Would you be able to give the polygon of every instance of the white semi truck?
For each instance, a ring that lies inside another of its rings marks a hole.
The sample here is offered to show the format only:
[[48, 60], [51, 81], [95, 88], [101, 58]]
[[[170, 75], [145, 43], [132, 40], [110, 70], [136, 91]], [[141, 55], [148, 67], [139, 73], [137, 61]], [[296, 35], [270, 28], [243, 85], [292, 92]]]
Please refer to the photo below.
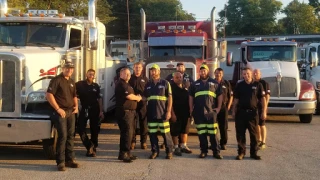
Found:
[[101, 92], [103, 96], [104, 111], [106, 112], [112, 109], [115, 104], [114, 99], [114, 93], [115, 81], [117, 80], [116, 69], [125, 65], [125, 61], [114, 61], [106, 52], [106, 28], [96, 17], [96, 0], [90, 0], [88, 4], [89, 12], [88, 18], [78, 19], [74, 17], [68, 17], [60, 13], [56, 10], [30, 10], [26, 13], [22, 13], [16, 10], [8, 11], [7, 0], [0, 0], [1, 15], [0, 20], [0, 143], [21, 143], [33, 141], [42, 141], [45, 154], [48, 158], [54, 158], [56, 139], [57, 138], [56, 131], [51, 122], [49, 117], [50, 113], [50, 106], [45, 97], [46, 90], [49, 83], [52, 78], [61, 72], [61, 65], [67, 61], [72, 61], [75, 65], [75, 70], [72, 78], [76, 81], [85, 79], [86, 70], [92, 68], [96, 70], [96, 81], [101, 87]]
[[[311, 123], [316, 106], [316, 94], [313, 85], [306, 80], [300, 79], [300, 75], [297, 63], [297, 43], [293, 41], [287, 41], [280, 38], [272, 39], [268, 38], [268, 39], [259, 38], [252, 40], [248, 40], [241, 43], [240, 52], [240, 61], [235, 62], [235, 67], [233, 81], [235, 82], [241, 78], [241, 67], [249, 67], [253, 69], [260, 69], [262, 74], [262, 78], [269, 83], [271, 94], [268, 106], [268, 114], [290, 114], [299, 115], [300, 122], [305, 123]], [[311, 67], [318, 63], [316, 58], [311, 58], [310, 61]], [[228, 57], [227, 65], [232, 66], [234, 62]]]

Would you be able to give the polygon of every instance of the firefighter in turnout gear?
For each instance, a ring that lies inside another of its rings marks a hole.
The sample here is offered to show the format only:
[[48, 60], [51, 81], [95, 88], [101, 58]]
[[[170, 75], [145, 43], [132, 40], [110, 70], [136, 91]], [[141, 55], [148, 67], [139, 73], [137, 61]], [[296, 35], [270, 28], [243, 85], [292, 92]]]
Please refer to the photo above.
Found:
[[238, 160], [242, 160], [246, 152], [246, 129], [248, 129], [250, 136], [250, 157], [257, 160], [261, 160], [261, 157], [257, 155], [258, 147], [257, 131], [258, 125], [258, 104], [260, 100], [262, 106], [261, 119], [266, 119], [266, 109], [265, 92], [261, 83], [253, 80], [252, 75], [252, 70], [248, 68], [243, 68], [242, 73], [244, 80], [238, 82], [235, 88], [234, 95], [233, 110], [232, 114], [235, 120], [236, 134], [238, 145], [238, 156], [235, 158]]
[[224, 158], [220, 155], [220, 150], [219, 141], [216, 135], [218, 131], [217, 114], [219, 113], [223, 99], [222, 91], [220, 86], [217, 81], [208, 76], [209, 69], [207, 65], [203, 64], [200, 68], [200, 78], [192, 84], [189, 90], [189, 106], [191, 114], [194, 118], [200, 142], [201, 155], [200, 153], [199, 158], [206, 158], [208, 151], [208, 143], [207, 136], [209, 135], [213, 153], [213, 158], [220, 159]]
[[158, 128], [159, 128], [164, 139], [167, 154], [166, 158], [171, 160], [172, 156], [172, 152], [173, 146], [172, 138], [170, 134], [170, 128], [169, 119], [171, 118], [172, 102], [171, 87], [169, 82], [160, 78], [160, 68], [157, 64], [153, 64], [150, 70], [150, 74], [152, 78], [146, 85], [144, 93], [147, 100], [147, 119], [148, 123], [149, 135], [151, 143], [151, 147], [152, 153], [149, 158], [154, 159], [159, 156], [159, 147], [157, 134]]

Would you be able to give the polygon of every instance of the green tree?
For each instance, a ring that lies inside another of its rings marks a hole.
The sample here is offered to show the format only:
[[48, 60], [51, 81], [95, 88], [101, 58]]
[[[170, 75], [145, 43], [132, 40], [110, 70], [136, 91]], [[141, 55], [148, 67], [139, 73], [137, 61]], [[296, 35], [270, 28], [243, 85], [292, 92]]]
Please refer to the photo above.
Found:
[[[140, 18], [140, 10], [142, 7], [145, 11], [147, 19], [147, 22], [156, 21], [168, 21], [179, 20], [177, 21], [186, 20], [195, 20], [194, 15], [183, 10], [181, 2], [178, 0], [129, 0], [130, 24], [130, 37], [135, 39], [140, 38], [141, 21]], [[115, 1], [109, 0], [108, 1], [112, 7], [113, 13], [117, 19], [109, 23], [108, 26], [109, 34], [117, 35], [119, 37], [127, 39], [128, 37], [127, 13], [126, 0], [119, 0]]]
[[319, 20], [314, 13], [314, 8], [311, 6], [305, 3], [301, 3], [297, 0], [294, 0], [286, 6], [282, 12], [286, 15], [286, 17], [280, 20], [278, 24], [282, 24], [285, 29], [285, 33], [290, 34], [301, 34], [318, 33], [320, 29], [319, 28]]
[[318, 13], [320, 12], [320, 1], [318, 0], [309, 0], [309, 5], [313, 6], [315, 9], [315, 13], [319, 15]]
[[[224, 22], [226, 22], [226, 35], [262, 35], [275, 34], [277, 29], [276, 16], [280, 11], [282, 5], [281, 1], [275, 0], [230, 0], [225, 8], [225, 9], [219, 12], [220, 19], [218, 21], [218, 28], [220, 29], [224, 26]], [[224, 16], [226, 12], [226, 17]]]
[[[41, 0], [43, 1], [35, 0], [9, 0], [7, 5], [11, 8], [15, 8], [19, 9], [23, 12], [27, 12], [28, 9], [56, 9], [60, 12], [64, 13], [68, 16], [76, 16], [76, 17], [80, 16], [87, 17], [88, 15], [88, 0], [67, 0], [69, 1], [61, 0]], [[112, 15], [111, 7], [106, 0], [98, 0], [97, 3], [97, 16], [100, 20], [101, 22], [106, 23], [107, 23], [115, 19]]]

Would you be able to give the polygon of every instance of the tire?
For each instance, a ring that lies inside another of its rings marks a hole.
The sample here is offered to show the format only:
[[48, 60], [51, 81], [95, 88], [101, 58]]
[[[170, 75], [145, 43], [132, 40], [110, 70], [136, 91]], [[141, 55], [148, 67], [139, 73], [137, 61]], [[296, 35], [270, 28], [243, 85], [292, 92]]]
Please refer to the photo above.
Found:
[[317, 102], [315, 114], [318, 115], [320, 115], [320, 103], [318, 102]]
[[52, 160], [56, 159], [56, 147], [58, 135], [57, 131], [54, 127], [53, 132], [53, 138], [50, 139], [46, 139], [42, 141], [43, 145], [44, 154], [46, 158]]
[[312, 121], [313, 115], [314, 114], [300, 114], [299, 117], [301, 123], [310, 123]]

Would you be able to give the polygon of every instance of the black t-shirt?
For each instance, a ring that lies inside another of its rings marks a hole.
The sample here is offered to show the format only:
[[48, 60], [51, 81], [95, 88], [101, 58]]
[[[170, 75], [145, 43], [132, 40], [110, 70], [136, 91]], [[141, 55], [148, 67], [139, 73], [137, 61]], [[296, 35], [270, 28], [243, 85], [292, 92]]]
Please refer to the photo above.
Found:
[[125, 81], [124, 80], [120, 78], [120, 80], [118, 81], [116, 86], [115, 89], [116, 107], [125, 110], [135, 110], [137, 107], [137, 101], [127, 99], [126, 96], [131, 95], [129, 94], [134, 94], [134, 90], [133, 89], [130, 85], [130, 84]]
[[221, 88], [222, 90], [223, 96], [223, 100], [222, 105], [227, 105], [229, 100], [230, 100], [231, 96], [233, 96], [233, 93], [232, 88], [229, 81], [222, 79], [220, 83]]
[[234, 94], [234, 98], [238, 99], [238, 108], [243, 109], [257, 109], [258, 107], [258, 102], [261, 98], [265, 96], [265, 92], [261, 83], [254, 81], [253, 81], [249, 84], [248, 84], [243, 80], [239, 82], [238, 82], [235, 88]]
[[145, 86], [148, 81], [148, 78], [143, 76], [142, 75], [138, 77], [133, 74], [132, 73], [130, 80], [129, 81], [129, 85], [130, 83], [131, 87], [133, 87], [135, 94], [140, 94], [141, 96], [143, 95]]
[[98, 99], [102, 98], [101, 97], [100, 92], [100, 88], [98, 84], [96, 83], [88, 84], [86, 80], [84, 80], [76, 83], [76, 87], [78, 96], [80, 100], [81, 104], [82, 107], [87, 108], [88, 106], [93, 107], [97, 107], [99, 106]]
[[190, 116], [189, 107], [189, 95], [188, 90], [182, 87], [182, 88], [175, 84], [176, 83], [171, 83], [172, 94], [173, 102], [172, 106], [174, 111], [177, 116], [186, 116], [186, 117]]
[[265, 91], [266, 95], [268, 95], [266, 94], [270, 95], [270, 89], [269, 85], [265, 80], [261, 79], [259, 81], [262, 85]]
[[68, 81], [65, 77], [64, 77], [62, 73], [61, 74], [55, 77], [51, 80], [47, 90], [47, 92], [53, 94], [54, 97], [57, 103], [61, 109], [67, 110], [71, 110], [75, 106], [74, 101], [74, 97], [76, 97], [76, 89], [75, 82], [70, 77]]

